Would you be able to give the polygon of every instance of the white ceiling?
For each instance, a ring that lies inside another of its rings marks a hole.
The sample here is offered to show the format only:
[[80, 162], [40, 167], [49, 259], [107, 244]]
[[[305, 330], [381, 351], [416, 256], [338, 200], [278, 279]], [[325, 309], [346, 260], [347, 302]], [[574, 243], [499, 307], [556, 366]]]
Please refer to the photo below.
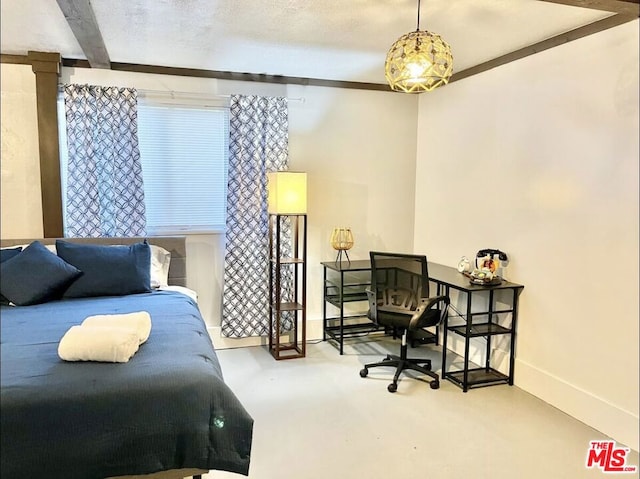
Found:
[[[416, 29], [417, 0], [90, 0], [111, 62], [116, 62], [349, 81], [385, 83], [383, 67], [387, 51], [398, 36]], [[612, 15], [608, 12], [532, 0], [422, 0], [420, 28], [440, 34], [451, 46], [454, 57], [454, 73], [499, 56]], [[86, 57], [55, 0], [1, 0], [0, 46], [2, 54], [26, 54], [28, 50], [58, 52], [65, 58], [86, 59]]]

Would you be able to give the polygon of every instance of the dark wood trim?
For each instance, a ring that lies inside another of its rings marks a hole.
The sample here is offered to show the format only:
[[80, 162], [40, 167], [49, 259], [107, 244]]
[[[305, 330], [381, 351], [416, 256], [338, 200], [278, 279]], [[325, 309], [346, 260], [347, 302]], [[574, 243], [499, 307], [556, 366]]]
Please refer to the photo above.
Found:
[[504, 55], [453, 74], [449, 82], [450, 83], [464, 79], [477, 74], [540, 52], [605, 30], [635, 20], [635, 16], [617, 14], [545, 40]]
[[58, 5], [62, 11], [68, 23], [90, 64], [92, 68], [110, 68], [110, 59], [92, 8], [89, 0], [57, 0]]
[[[111, 62], [111, 70], [132, 72], [207, 78], [227, 80], [258, 82], [264, 83], [287, 84], [354, 89], [384, 91], [391, 91], [387, 84], [372, 83], [345, 81], [277, 75], [259, 74], [197, 69], [149, 65]], [[89, 68], [90, 64], [85, 60], [64, 58], [61, 63], [65, 67]]]
[[540, 0], [545, 2], [591, 9], [606, 11], [619, 14], [629, 15], [640, 16], [640, 0]]
[[27, 55], [2, 54], [0, 54], [0, 63], [15, 64], [20, 64], [31, 65], [31, 61]]
[[57, 106], [58, 78], [60, 71], [61, 57], [59, 53], [50, 53], [29, 51], [28, 57], [36, 78], [36, 92], [41, 184], [41, 189], [43, 220], [43, 234], [44, 238], [63, 236], [63, 224], [58, 129]]
[[[111, 66], [111, 70], [134, 72], [195, 77], [227, 80], [328, 87], [367, 90], [392, 92], [388, 84], [344, 81], [276, 75], [246, 73], [197, 69], [113, 62]], [[625, 14], [615, 14], [608, 17], [509, 53], [458, 72], [454, 73], [449, 83], [455, 82], [537, 53], [605, 30], [635, 20], [638, 16]], [[539, 0], [560, 3], [585, 3], [584, 8], [594, 8], [596, 4], [627, 3], [639, 7], [634, 3], [616, 0]], [[64, 58], [62, 65], [66, 67], [91, 68], [88, 60]]]

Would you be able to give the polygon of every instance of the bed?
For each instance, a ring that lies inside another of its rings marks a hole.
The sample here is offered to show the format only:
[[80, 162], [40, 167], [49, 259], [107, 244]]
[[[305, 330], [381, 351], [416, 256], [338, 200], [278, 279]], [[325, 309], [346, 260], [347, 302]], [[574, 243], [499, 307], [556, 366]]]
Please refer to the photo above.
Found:
[[[248, 475], [249, 470], [253, 420], [224, 381], [220, 365], [194, 298], [182, 292], [171, 290], [153, 290], [149, 292], [115, 296], [65, 298], [27, 306], [0, 306], [1, 339], [0, 476], [4, 479], [23, 477], [46, 477], [50, 479], [100, 479], [118, 477], [174, 478], [200, 475], [213, 469]], [[153, 320], [150, 337], [126, 363], [69, 362], [59, 359], [57, 348], [61, 338], [70, 327], [81, 323], [88, 315], [128, 313], [132, 311], [147, 311]], [[179, 286], [185, 286], [186, 260], [184, 237], [148, 238], [149, 242], [172, 252], [167, 283]], [[137, 244], [142, 238], [63, 240], [82, 244]], [[32, 240], [2, 240], [2, 247], [28, 244]], [[42, 244], [55, 244], [56, 239], [43, 239]]]

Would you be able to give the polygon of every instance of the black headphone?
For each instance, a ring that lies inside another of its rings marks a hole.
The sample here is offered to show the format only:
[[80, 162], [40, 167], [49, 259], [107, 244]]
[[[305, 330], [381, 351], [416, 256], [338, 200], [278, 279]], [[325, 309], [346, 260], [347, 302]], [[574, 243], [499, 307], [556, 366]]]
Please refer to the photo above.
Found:
[[498, 255], [498, 258], [502, 261], [508, 261], [508, 257], [507, 257], [506, 253], [503, 252], [497, 249], [483, 249], [477, 252], [477, 258], [480, 258], [489, 255], [492, 257], [495, 255]]

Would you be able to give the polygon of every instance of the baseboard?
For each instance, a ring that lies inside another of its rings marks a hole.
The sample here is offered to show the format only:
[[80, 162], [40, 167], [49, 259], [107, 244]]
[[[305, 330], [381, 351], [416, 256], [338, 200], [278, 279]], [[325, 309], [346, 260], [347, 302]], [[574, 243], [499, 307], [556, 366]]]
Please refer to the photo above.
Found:
[[[639, 435], [638, 430], [639, 420], [638, 416], [586, 391], [579, 388], [545, 371], [539, 369], [523, 361], [516, 359], [515, 372], [515, 382], [517, 386], [613, 439], [617, 442], [636, 451], [639, 447]], [[592, 439], [602, 439], [597, 436]]]

